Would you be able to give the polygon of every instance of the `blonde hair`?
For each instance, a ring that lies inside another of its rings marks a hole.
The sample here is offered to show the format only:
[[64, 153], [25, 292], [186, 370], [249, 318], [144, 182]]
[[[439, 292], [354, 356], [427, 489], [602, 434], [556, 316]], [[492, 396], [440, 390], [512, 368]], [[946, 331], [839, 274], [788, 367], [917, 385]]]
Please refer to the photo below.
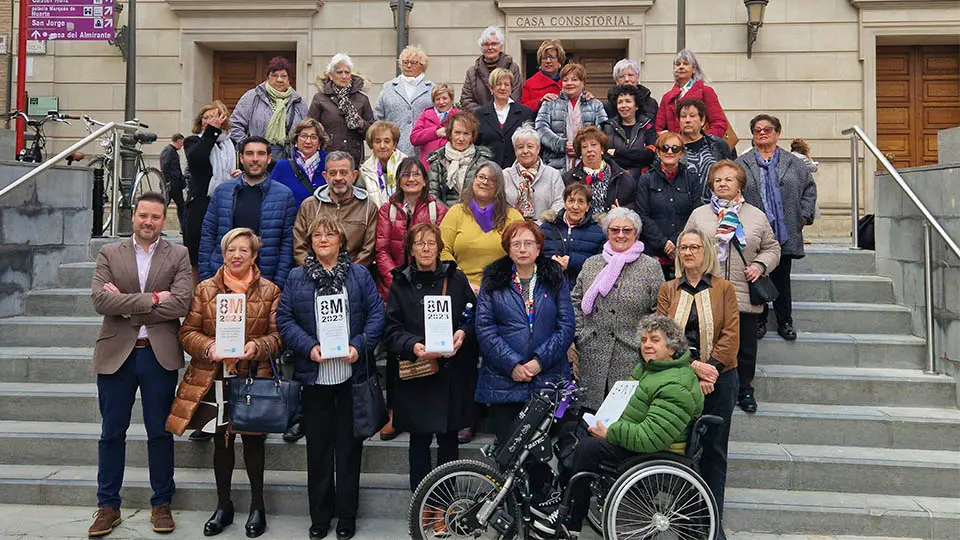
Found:
[[451, 100], [451, 101], [455, 101], [455, 93], [452, 87], [446, 83], [440, 83], [434, 85], [431, 91], [431, 101], [435, 102], [437, 95], [444, 93], [448, 94]]
[[679, 255], [679, 247], [684, 236], [691, 234], [697, 235], [703, 245], [703, 261], [699, 270], [702, 275], [708, 274], [714, 274], [718, 268], [718, 260], [716, 240], [713, 236], [696, 227], [690, 227], [683, 230], [677, 237], [676, 246], [678, 251], [675, 260], [675, 272], [678, 277], [684, 275], [684, 270], [681, 257]]
[[377, 133], [381, 131], [390, 131], [395, 147], [398, 145], [401, 132], [398, 126], [391, 122], [384, 120], [379, 120], [370, 125], [370, 126], [367, 130], [365, 138], [367, 145], [372, 148], [374, 139]]
[[504, 68], [495, 68], [490, 74], [488, 78], [488, 82], [491, 89], [495, 87], [498, 82], [502, 79], [507, 78], [509, 79], [512, 85], [515, 80], [514, 74], [508, 69]]
[[561, 65], [565, 62], [566, 54], [564, 49], [560, 40], [554, 39], [550, 39], [541, 43], [537, 50], [537, 61], [539, 62], [548, 50], [557, 50], [558, 61]]
[[221, 241], [221, 251], [225, 260], [228, 247], [238, 238], [246, 237], [249, 241], [251, 250], [254, 257], [259, 253], [261, 247], [261, 243], [260, 239], [253, 230], [249, 228], [242, 227], [232, 229], [225, 234]]
[[310, 253], [316, 255], [313, 250], [312, 240], [311, 238], [314, 233], [321, 228], [338, 234], [340, 242], [340, 252], [346, 251], [348, 238], [346, 231], [341, 221], [335, 217], [324, 214], [319, 214], [313, 220], [308, 227], [306, 235]]
[[422, 65], [424, 72], [427, 69], [429, 60], [428, 56], [422, 48], [418, 45], [407, 45], [400, 54], [398, 60], [398, 65], [402, 64], [403, 60], [407, 59], [416, 61]]
[[230, 112], [225, 104], [219, 100], [214, 100], [204, 105], [200, 110], [194, 120], [192, 132], [195, 134], [201, 134], [202, 130], [202, 119], [206, 112], [213, 110], [218, 110], [226, 117], [226, 121], [220, 127], [221, 130], [229, 133], [231, 124], [230, 123]]

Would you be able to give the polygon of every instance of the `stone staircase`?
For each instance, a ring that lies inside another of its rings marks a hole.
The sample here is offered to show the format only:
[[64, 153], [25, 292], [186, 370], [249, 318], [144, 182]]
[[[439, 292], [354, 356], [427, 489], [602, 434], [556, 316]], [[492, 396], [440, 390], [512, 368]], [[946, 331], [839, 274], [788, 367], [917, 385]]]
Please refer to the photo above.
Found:
[[[733, 420], [725, 523], [729, 530], [793, 534], [844, 535], [960, 539], [960, 412], [957, 408], [957, 385], [951, 377], [923, 374], [924, 339], [908, 335], [911, 312], [895, 304], [891, 280], [875, 275], [873, 253], [812, 245], [807, 257], [794, 265], [795, 320], [801, 334], [795, 343], [783, 342], [773, 331], [761, 342], [756, 387], [760, 408], [754, 416], [736, 412]], [[88, 293], [95, 263], [85, 262], [59, 265], [60, 288], [29, 291], [24, 316], [0, 319], [0, 503], [95, 507], [97, 445], [99, 426], [95, 380], [88, 367], [100, 320], [92, 309]], [[391, 442], [369, 441], [364, 446], [361, 517], [403, 519], [408, 501], [405, 436]], [[272, 512], [307, 515], [304, 443], [289, 445], [272, 436], [268, 441], [267, 506]], [[184, 438], [176, 440], [177, 509], [209, 510], [216, 502], [210, 443], [192, 443]], [[150, 494], [144, 429], [137, 405], [127, 453], [124, 498], [126, 508], [147, 507]], [[234, 487], [238, 509], [248, 506], [245, 473], [237, 470]], [[482, 436], [462, 450], [463, 457], [479, 457], [479, 448], [490, 439]], [[90, 247], [92, 261], [99, 244]]]

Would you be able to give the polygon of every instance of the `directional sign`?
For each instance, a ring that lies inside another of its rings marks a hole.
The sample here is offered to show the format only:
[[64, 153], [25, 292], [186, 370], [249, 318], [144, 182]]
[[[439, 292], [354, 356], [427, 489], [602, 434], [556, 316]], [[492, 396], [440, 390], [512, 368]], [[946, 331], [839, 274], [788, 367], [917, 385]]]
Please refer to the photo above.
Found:
[[115, 0], [29, 0], [28, 34], [31, 40], [114, 40], [114, 26]]

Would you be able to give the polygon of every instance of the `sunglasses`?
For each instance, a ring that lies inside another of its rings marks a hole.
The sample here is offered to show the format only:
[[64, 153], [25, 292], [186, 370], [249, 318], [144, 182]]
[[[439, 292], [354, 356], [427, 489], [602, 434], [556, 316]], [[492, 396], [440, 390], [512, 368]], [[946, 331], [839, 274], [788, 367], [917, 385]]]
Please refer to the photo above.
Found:
[[676, 153], [680, 153], [682, 151], [683, 147], [679, 145], [663, 145], [658, 149], [662, 152], [666, 154]]

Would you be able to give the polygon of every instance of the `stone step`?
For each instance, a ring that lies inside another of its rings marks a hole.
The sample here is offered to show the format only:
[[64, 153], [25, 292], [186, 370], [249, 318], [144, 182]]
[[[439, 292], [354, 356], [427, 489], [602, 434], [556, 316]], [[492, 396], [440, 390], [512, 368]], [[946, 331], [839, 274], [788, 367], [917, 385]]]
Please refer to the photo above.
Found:
[[58, 271], [59, 286], [67, 288], [90, 288], [96, 267], [96, 262], [79, 262], [75, 263], [65, 263], [60, 265]]
[[882, 304], [895, 302], [893, 283], [890, 278], [873, 275], [814, 274], [792, 273], [791, 290], [794, 301], [819, 302], [861, 302]]
[[25, 296], [25, 314], [29, 316], [55, 316], [78, 317], [94, 317], [98, 316], [92, 303], [90, 286], [83, 288], [71, 288], [37, 289], [29, 291]]
[[[960, 451], [937, 451], [905, 449], [861, 448], [744, 442], [731, 442], [729, 452], [730, 465], [728, 483], [732, 487], [856, 492], [945, 497], [958, 495], [957, 485], [960, 480]], [[28, 422], [0, 421], [0, 462], [22, 465], [40, 465], [51, 463], [74, 466], [96, 465], [100, 425], [93, 423]], [[364, 443], [363, 473], [406, 473], [408, 436], [402, 433], [397, 439], [387, 442], [371, 439]], [[302, 471], [306, 468], [305, 440], [292, 444], [283, 442], [278, 436], [269, 436], [268, 441], [269, 468], [278, 471]], [[211, 467], [212, 442], [191, 442], [185, 436], [175, 439], [177, 469], [203, 469]], [[128, 432], [127, 466], [147, 467], [146, 435], [142, 424], [133, 424]], [[462, 459], [483, 459], [479, 449], [493, 441], [492, 435], [481, 434], [472, 442], [461, 446], [460, 455]], [[238, 468], [242, 463], [242, 452], [238, 451]]]
[[[911, 329], [911, 311], [907, 307], [891, 304], [843, 303], [835, 302], [803, 302], [793, 301], [793, 310], [794, 328], [798, 330], [816, 332], [861, 333], [888, 334], [899, 335]], [[776, 334], [777, 323], [774, 310], [770, 308], [768, 318], [768, 333]]]
[[75, 347], [94, 347], [102, 321], [102, 317], [69, 317], [19, 316], [4, 319], [0, 319], [0, 343], [7, 347], [47, 347], [52, 346]]
[[[794, 533], [806, 534], [895, 536], [955, 540], [960, 521], [960, 511], [954, 498], [851, 494], [812, 491], [730, 488], [726, 490], [725, 523], [730, 530], [752, 530], [777, 534]], [[96, 467], [10, 465], [0, 468], [0, 503], [93, 507], [96, 503]], [[405, 519], [410, 497], [405, 476], [391, 474], [361, 476], [359, 518]], [[265, 502], [267, 507], [295, 515], [307, 515], [309, 510], [305, 493], [306, 475], [302, 472], [267, 471], [265, 478]], [[216, 506], [216, 493], [212, 472], [208, 469], [183, 469], [176, 472], [177, 488], [175, 507], [181, 510], [208, 510]], [[125, 508], [147, 508], [151, 494], [147, 469], [127, 466], [122, 493]], [[237, 508], [246, 508], [249, 504], [249, 486], [244, 471], [236, 470], [233, 479], [233, 502]]]
[[925, 365], [925, 340], [919, 337], [903, 335], [867, 334], [845, 334], [839, 333], [798, 331], [798, 340], [791, 342], [785, 341], [770, 327], [765, 338], [760, 341], [758, 347], [758, 365], [783, 365], [892, 368], [897, 369], [922, 369]]
[[0, 382], [49, 383], [91, 383], [96, 381], [96, 376], [91, 369], [93, 347], [0, 347]]
[[792, 262], [792, 274], [821, 274], [825, 273], [838, 274], [865, 275], [876, 273], [875, 251], [853, 250], [845, 246], [818, 244], [809, 244], [804, 247], [805, 257]]

